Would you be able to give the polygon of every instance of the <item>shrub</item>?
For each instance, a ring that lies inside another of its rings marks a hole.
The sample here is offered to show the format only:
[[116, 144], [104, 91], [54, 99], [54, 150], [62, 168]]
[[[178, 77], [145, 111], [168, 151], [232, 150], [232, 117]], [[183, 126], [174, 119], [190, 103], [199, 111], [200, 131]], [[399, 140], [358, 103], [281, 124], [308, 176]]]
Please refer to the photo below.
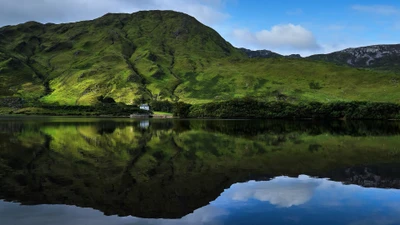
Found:
[[322, 89], [322, 86], [318, 83], [320, 82], [317, 82], [313, 81], [309, 83], [310, 90], [311, 89], [317, 90]]

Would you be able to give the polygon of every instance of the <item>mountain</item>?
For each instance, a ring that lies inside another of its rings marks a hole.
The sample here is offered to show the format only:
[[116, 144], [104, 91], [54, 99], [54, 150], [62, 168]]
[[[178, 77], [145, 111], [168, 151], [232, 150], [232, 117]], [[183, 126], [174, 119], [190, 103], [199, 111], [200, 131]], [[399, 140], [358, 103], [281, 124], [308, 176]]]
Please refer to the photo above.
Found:
[[287, 55], [285, 56], [274, 52], [269, 50], [252, 50], [244, 48], [238, 48], [239, 50], [243, 52], [250, 58], [274, 58], [278, 57], [295, 58], [302, 58], [300, 54], [295, 54]]
[[[315, 54], [305, 58], [319, 61], [323, 61], [359, 68], [369, 68], [383, 70], [400, 71], [400, 44], [396, 44], [394, 45], [377, 45], [354, 48], [350, 48], [339, 51], [334, 52], [327, 54]], [[284, 56], [278, 53], [273, 52], [269, 50], [253, 50], [242, 48], [238, 49], [243, 52], [250, 58], [272, 58], [277, 57], [298, 58], [302, 58], [299, 54], [295, 54]]]
[[41, 98], [44, 102], [68, 104], [89, 104], [94, 102], [97, 96], [104, 95], [111, 96], [119, 101], [129, 102], [141, 95], [148, 99], [153, 95], [164, 97], [174, 97], [173, 91], [182, 81], [181, 77], [187, 73], [196, 71], [208, 64], [211, 60], [229, 56], [241, 56], [241, 54], [213, 30], [203, 25], [193, 18], [185, 14], [169, 11], [152, 11], [130, 14], [108, 14], [95, 20], [68, 24], [42, 24], [34, 22], [30, 22], [16, 26], [4, 27], [0, 29], [0, 75], [3, 81], [1, 87], [2, 95], [19, 95], [25, 98]]
[[[101, 97], [113, 98], [117, 103], [136, 104], [153, 100], [179, 100], [191, 103], [202, 103], [249, 96], [263, 100], [283, 100], [292, 102], [307, 101], [327, 102], [345, 100], [400, 102], [397, 73], [376, 71], [361, 70], [312, 59], [303, 59], [296, 55], [289, 57], [249, 58], [245, 51], [235, 48], [212, 29], [202, 24], [192, 17], [182, 13], [171, 11], [142, 11], [131, 14], [107, 14], [95, 20], [61, 24], [29, 22], [15, 26], [0, 27], [0, 107], [7, 107], [15, 101], [19, 104], [39, 102], [45, 104], [76, 105], [92, 105], [98, 103]], [[267, 51], [259, 51], [260, 55], [277, 54]]]
[[273, 52], [269, 50], [252, 50], [244, 48], [239, 48], [239, 50], [243, 52], [250, 58], [269, 58], [278, 57], [282, 57], [284, 56], [277, 53]]
[[395, 45], [377, 45], [355, 48], [350, 48], [340, 51], [335, 52], [328, 54], [323, 54], [313, 55], [307, 58], [315, 60], [321, 60], [360, 68], [369, 68], [387, 70], [393, 70], [400, 71], [400, 44]]

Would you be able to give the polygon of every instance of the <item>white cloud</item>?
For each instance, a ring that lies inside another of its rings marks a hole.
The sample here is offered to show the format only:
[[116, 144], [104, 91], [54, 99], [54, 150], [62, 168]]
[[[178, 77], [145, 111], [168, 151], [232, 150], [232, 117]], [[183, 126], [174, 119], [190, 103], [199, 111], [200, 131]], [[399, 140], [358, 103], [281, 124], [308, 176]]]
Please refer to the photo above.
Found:
[[228, 14], [223, 12], [223, 8], [226, 0], [65, 0], [61, 1], [57, 0], [0, 0], [0, 26], [11, 24], [23, 23], [27, 21], [52, 22], [58, 23], [63, 22], [69, 22], [92, 19], [103, 15], [110, 12], [117, 13], [117, 12], [130, 13], [142, 10], [150, 10], [154, 9], [163, 10], [173, 10], [187, 13], [195, 17], [200, 21], [208, 25], [212, 25], [229, 18]]
[[370, 13], [382, 15], [392, 15], [399, 14], [400, 12], [400, 10], [397, 8], [393, 6], [387, 5], [353, 5], [352, 8], [354, 10], [367, 13]]
[[277, 49], [278, 48], [282, 49], [299, 50], [315, 50], [320, 48], [312, 32], [306, 29], [300, 25], [287, 24], [283, 25], [278, 25], [274, 26], [269, 30], [263, 30], [256, 32], [252, 32], [246, 29], [237, 29], [233, 31], [233, 38], [240, 44], [247, 46], [253, 46], [256, 48]]

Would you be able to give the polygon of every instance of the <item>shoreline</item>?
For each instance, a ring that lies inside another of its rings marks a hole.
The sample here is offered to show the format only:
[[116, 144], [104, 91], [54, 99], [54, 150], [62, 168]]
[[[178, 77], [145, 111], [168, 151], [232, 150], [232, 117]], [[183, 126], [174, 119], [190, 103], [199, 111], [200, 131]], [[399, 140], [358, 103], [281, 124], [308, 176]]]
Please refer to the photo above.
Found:
[[124, 119], [122, 118], [129, 119], [181, 119], [185, 120], [186, 119], [223, 120], [282, 120], [305, 121], [400, 121], [400, 119], [395, 118], [383, 119], [360, 118], [354, 119], [332, 118], [315, 118], [307, 117], [303, 118], [299, 117], [300, 118], [294, 117], [271, 118], [263, 117], [222, 117], [224, 118], [218, 117], [189, 117], [183, 118], [170, 115], [145, 115], [147, 114], [141, 115], [139, 114], [135, 115], [133, 114], [124, 116], [118, 115], [89, 115], [67, 114], [53, 114], [49, 113], [41, 114], [4, 114], [0, 113], [0, 117], [49, 117], [47, 116], [56, 117], [62, 117], [85, 118], [115, 118]]

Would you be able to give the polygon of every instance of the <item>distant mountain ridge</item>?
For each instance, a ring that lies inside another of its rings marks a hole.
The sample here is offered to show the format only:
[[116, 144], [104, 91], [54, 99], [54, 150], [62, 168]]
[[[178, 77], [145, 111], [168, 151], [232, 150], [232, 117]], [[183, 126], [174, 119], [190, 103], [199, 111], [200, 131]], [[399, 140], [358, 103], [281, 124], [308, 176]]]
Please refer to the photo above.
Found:
[[278, 53], [268, 50], [252, 50], [244, 48], [238, 48], [239, 50], [243, 52], [250, 58], [273, 58], [277, 57], [296, 58], [302, 58], [300, 54], [282, 55]]
[[306, 57], [302, 57], [297, 54], [293, 54], [288, 56], [284, 56], [278, 53], [268, 50], [251, 50], [243, 48], [238, 48], [243, 52], [250, 58], [262, 58], [285, 57], [306, 58], [306, 59], [326, 61], [327, 62], [331, 62], [342, 65], [346, 65], [359, 68], [370, 68], [388, 70], [396, 70], [400, 69], [400, 44], [383, 44], [381, 45], [375, 45], [360, 47], [352, 48], [348, 48], [343, 50], [330, 53], [326, 54], [317, 54]]
[[316, 60], [322, 60], [341, 64], [345, 64], [353, 67], [382, 69], [391, 70], [400, 68], [400, 44], [393, 44], [391, 45], [376, 45], [354, 48], [350, 48], [335, 52], [327, 54], [321, 54], [313, 55], [306, 58]]
[[244, 48], [239, 48], [239, 50], [243, 52], [250, 58], [268, 58], [279, 57], [283, 57], [283, 55], [279, 54], [269, 50], [252, 50]]

